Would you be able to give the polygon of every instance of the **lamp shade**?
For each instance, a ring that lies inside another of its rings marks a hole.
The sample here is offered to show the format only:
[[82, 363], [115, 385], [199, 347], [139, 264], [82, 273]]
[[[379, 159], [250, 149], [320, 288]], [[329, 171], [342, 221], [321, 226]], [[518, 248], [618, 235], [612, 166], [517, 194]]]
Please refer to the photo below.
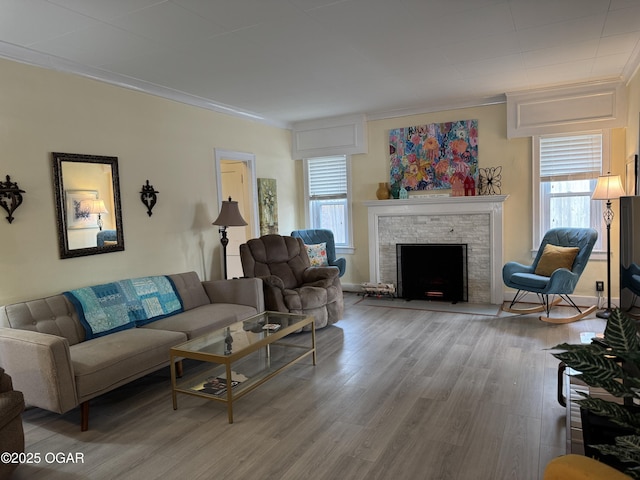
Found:
[[625, 195], [625, 192], [622, 185], [620, 175], [612, 175], [610, 173], [598, 177], [597, 184], [592, 196], [592, 200], [606, 200], [617, 199]]
[[94, 200], [82, 200], [81, 205], [81, 210], [86, 211], [91, 214], [102, 214], [109, 213], [106, 208], [103, 200], [99, 199]]
[[217, 219], [213, 223], [213, 225], [226, 226], [224, 227], [233, 226], [246, 226], [247, 224], [240, 213], [237, 201], [232, 201], [230, 196], [228, 201], [223, 201], [221, 210]]

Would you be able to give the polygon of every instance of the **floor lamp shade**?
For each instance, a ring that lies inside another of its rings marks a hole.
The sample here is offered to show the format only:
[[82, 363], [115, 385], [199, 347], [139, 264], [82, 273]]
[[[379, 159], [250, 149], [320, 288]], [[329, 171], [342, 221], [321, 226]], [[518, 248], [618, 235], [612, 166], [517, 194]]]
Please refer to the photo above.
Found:
[[606, 174], [598, 177], [597, 184], [592, 196], [592, 200], [606, 200], [617, 199], [625, 195], [620, 176], [616, 175]]
[[602, 312], [598, 312], [596, 315], [601, 318], [608, 318], [611, 313], [611, 258], [610, 231], [611, 225], [614, 215], [611, 206], [611, 200], [619, 198], [625, 194], [619, 175], [612, 175], [610, 173], [598, 177], [597, 184], [592, 196], [592, 200], [606, 200], [606, 208], [602, 215], [605, 222], [607, 231], [607, 308]]
[[218, 225], [221, 238], [221, 243], [223, 248], [224, 278], [227, 279], [227, 256], [226, 249], [229, 241], [227, 237], [226, 228], [232, 226], [246, 226], [247, 222], [243, 218], [239, 210], [238, 203], [237, 201], [232, 201], [231, 197], [229, 197], [228, 201], [223, 201], [221, 209], [218, 218], [213, 223], [213, 225]]

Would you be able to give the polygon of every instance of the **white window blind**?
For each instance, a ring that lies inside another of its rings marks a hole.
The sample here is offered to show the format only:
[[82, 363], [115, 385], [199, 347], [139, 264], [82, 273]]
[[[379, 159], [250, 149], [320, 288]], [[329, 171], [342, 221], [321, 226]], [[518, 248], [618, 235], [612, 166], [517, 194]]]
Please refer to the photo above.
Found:
[[572, 179], [588, 179], [597, 177], [601, 173], [602, 157], [602, 134], [583, 134], [577, 135], [540, 138], [540, 181], [562, 181]]
[[319, 157], [308, 159], [309, 198], [312, 200], [319, 199], [332, 199], [347, 198], [347, 164], [345, 156], [334, 156], [330, 157]]

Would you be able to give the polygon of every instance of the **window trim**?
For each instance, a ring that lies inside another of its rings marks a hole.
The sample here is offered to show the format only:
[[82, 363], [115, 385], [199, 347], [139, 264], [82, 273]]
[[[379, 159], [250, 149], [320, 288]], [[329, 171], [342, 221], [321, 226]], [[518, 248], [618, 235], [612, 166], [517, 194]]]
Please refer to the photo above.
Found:
[[[540, 186], [540, 138], [544, 137], [577, 135], [602, 134], [602, 162], [600, 175], [605, 169], [605, 164], [610, 171], [611, 162], [610, 139], [611, 129], [601, 129], [576, 132], [569, 132], [554, 134], [550, 134], [536, 135], [532, 137], [532, 169], [533, 173], [532, 178], [533, 220], [532, 231], [532, 259], [536, 255], [544, 234], [541, 230], [541, 219], [542, 221]], [[606, 253], [607, 249], [606, 240], [606, 230], [603, 221], [598, 229], [598, 235], [601, 240], [601, 247], [593, 250], [590, 259], [597, 260], [606, 260]]]
[[[346, 211], [347, 245], [336, 245], [336, 253], [345, 254], [352, 254], [355, 252], [353, 236], [353, 227], [352, 194], [351, 155], [342, 154], [344, 155], [329, 155], [332, 156], [344, 156], [346, 162], [347, 184], [347, 207]], [[308, 170], [308, 160], [321, 157], [311, 157], [303, 159], [304, 193], [304, 219], [306, 228], [311, 228], [311, 211], [309, 191]]]

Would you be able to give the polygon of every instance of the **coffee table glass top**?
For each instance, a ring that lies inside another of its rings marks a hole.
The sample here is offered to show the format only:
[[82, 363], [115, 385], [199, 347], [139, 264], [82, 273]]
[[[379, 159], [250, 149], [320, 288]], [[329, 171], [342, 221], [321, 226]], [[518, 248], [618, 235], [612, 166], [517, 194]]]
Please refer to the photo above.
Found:
[[268, 337], [274, 335], [281, 337], [298, 330], [307, 323], [308, 316], [304, 315], [273, 312], [264, 312], [215, 331], [195, 338], [172, 348], [176, 351], [199, 353], [216, 357], [228, 357], [243, 351], [248, 348], [254, 348], [269, 343]]

